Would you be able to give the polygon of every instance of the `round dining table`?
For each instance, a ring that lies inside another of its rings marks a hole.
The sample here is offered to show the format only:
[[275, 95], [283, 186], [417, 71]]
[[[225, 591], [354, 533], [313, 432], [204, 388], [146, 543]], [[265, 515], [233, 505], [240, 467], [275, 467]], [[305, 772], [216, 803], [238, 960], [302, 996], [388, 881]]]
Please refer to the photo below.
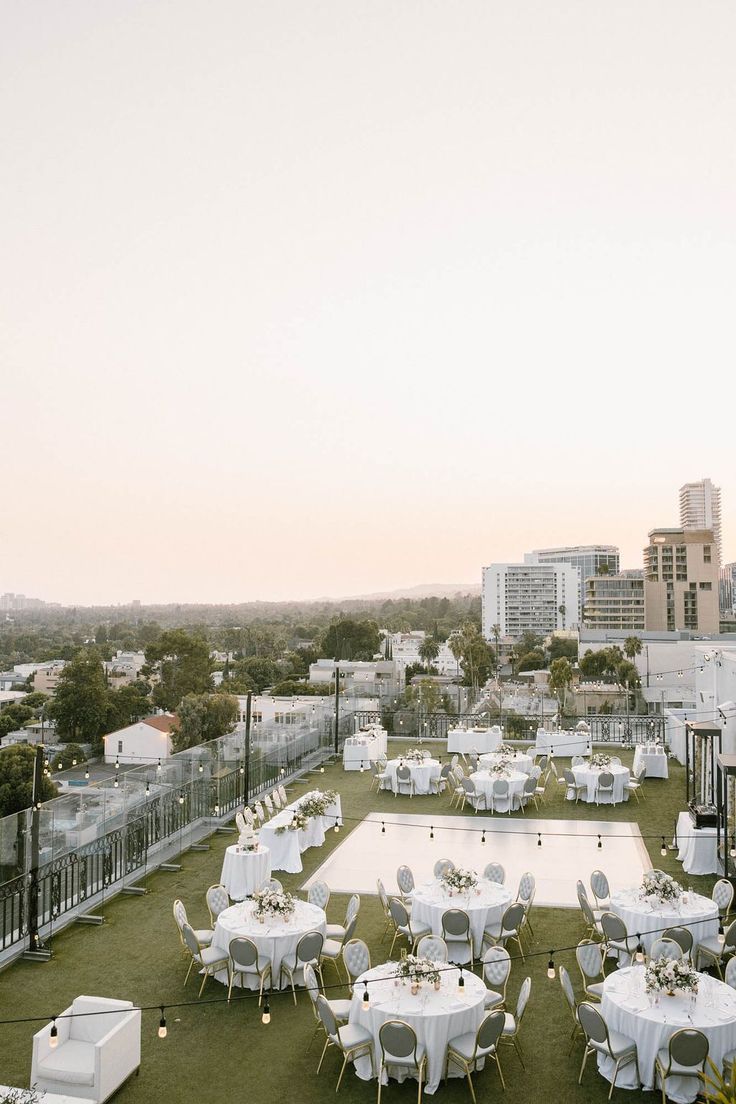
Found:
[[[261, 955], [270, 957], [272, 964], [273, 988], [278, 988], [280, 968], [283, 959], [293, 954], [301, 936], [311, 931], [319, 931], [324, 936], [326, 932], [326, 915], [323, 909], [304, 901], [297, 900], [294, 914], [288, 920], [267, 917], [263, 923], [253, 916], [253, 902], [246, 901], [230, 906], [218, 915], [215, 925], [212, 946], [227, 952], [231, 940], [236, 937], [245, 937], [253, 941]], [[237, 984], [246, 983], [248, 988], [258, 989], [259, 981], [255, 975], [238, 975]], [[218, 980], [227, 983], [227, 971], [221, 971], [216, 976]], [[299, 975], [295, 975], [295, 984], [303, 979], [301, 970]]]
[[[454, 890], [452, 896], [441, 880], [436, 879], [415, 887], [411, 895], [412, 903], [412, 921], [430, 925], [433, 935], [442, 936], [442, 916], [448, 909], [460, 909], [468, 914], [475, 959], [481, 956], [483, 930], [500, 924], [501, 917], [513, 898], [511, 891], [501, 884], [480, 878], [477, 885], [467, 893]], [[452, 960], [458, 962], [468, 962], [470, 957], [469, 950], [452, 948]]]
[[239, 845], [231, 845], [226, 849], [221, 872], [220, 882], [226, 889], [230, 898], [239, 901], [251, 896], [267, 880], [271, 877], [271, 856], [269, 848], [261, 845], [254, 850], [241, 849]]
[[[705, 974], [701, 974], [696, 998], [681, 993], [674, 996], [647, 994], [645, 987], [645, 966], [636, 966], [611, 972], [604, 982], [600, 1011], [610, 1030], [622, 1033], [636, 1042], [639, 1072], [644, 1090], [656, 1089], [654, 1082], [654, 1064], [658, 1050], [667, 1047], [671, 1036], [678, 1030], [694, 1028], [704, 1033], [709, 1041], [709, 1056], [720, 1070], [725, 1053], [736, 1048], [736, 992], [725, 984]], [[667, 1099], [682, 1104], [689, 1104], [696, 1099], [700, 1084], [696, 1078], [671, 1076], [666, 1081]], [[616, 1080], [616, 1087], [637, 1088], [635, 1065], [631, 1063], [621, 1068]], [[598, 1070], [610, 1082], [614, 1072], [614, 1060], [598, 1054]]]
[[[627, 788], [630, 776], [629, 768], [619, 764], [613, 764], [606, 767], [596, 767], [586, 763], [572, 767], [572, 771], [578, 784], [586, 786], [586, 796], [584, 800], [588, 803], [596, 803], [599, 778], [602, 773], [611, 773], [613, 777], [613, 795], [607, 794], [602, 794], [600, 803], [611, 803], [616, 804], [628, 800], [629, 793]], [[573, 800], [575, 795], [572, 791], [567, 794], [568, 800]]]
[[620, 917], [625, 923], [629, 936], [640, 935], [645, 951], [649, 953], [652, 943], [662, 935], [662, 931], [669, 927], [684, 927], [691, 931], [695, 946], [705, 938], [717, 936], [719, 917], [718, 907], [712, 899], [689, 891], [683, 894], [679, 901], [662, 903], [642, 897], [638, 888], [619, 890], [612, 894], [610, 900], [610, 910]]
[[532, 756], [521, 752], [517, 752], [512, 756], [503, 756], [496, 752], [484, 754], [479, 757], [479, 765], [483, 768], [490, 768], [503, 760], [509, 763], [510, 767], [515, 771], [520, 771], [527, 775], [531, 773], [534, 763]]
[[385, 770], [388, 776], [388, 786], [394, 793], [398, 793], [397, 770], [402, 765], [408, 766], [414, 785], [414, 793], [419, 794], [428, 794], [432, 792], [431, 781], [438, 779], [440, 775], [441, 765], [439, 761], [431, 758], [425, 758], [421, 762], [410, 759], [397, 758], [388, 761]]
[[[365, 1081], [377, 1076], [381, 1061], [380, 1026], [388, 1020], [401, 1019], [415, 1030], [419, 1042], [425, 1046], [428, 1059], [424, 1091], [431, 1095], [438, 1089], [443, 1075], [448, 1041], [457, 1036], [476, 1031], [484, 1017], [484, 1004], [487, 988], [481, 979], [468, 971], [463, 971], [464, 985], [462, 991], [457, 986], [461, 971], [444, 963], [437, 963], [440, 972], [440, 989], [436, 991], [432, 985], [423, 984], [418, 993], [413, 995], [409, 984], [396, 978], [398, 963], [388, 962], [364, 972], [355, 982], [348, 1022], [358, 1024], [370, 1031], [374, 1039], [376, 1068], [372, 1070], [369, 1056], [359, 1058], [355, 1063], [356, 1074]], [[387, 1084], [389, 1075], [402, 1081], [411, 1074], [406, 1070], [389, 1066], [383, 1077], [383, 1084]], [[463, 1076], [463, 1071], [452, 1063], [449, 1076]], [[363, 982], [368, 982], [369, 1004], [365, 1007]]]
[[[514, 798], [520, 795], [529, 776], [522, 771], [512, 770], [502, 773], [496, 773], [484, 770], [471, 773], [470, 778], [474, 783], [476, 791], [482, 799], [482, 803], [477, 807], [498, 812], [509, 812], [514, 808]], [[496, 780], [506, 781], [508, 785], [508, 798], [502, 799], [496, 798], [492, 805], [491, 800], [493, 785]]]

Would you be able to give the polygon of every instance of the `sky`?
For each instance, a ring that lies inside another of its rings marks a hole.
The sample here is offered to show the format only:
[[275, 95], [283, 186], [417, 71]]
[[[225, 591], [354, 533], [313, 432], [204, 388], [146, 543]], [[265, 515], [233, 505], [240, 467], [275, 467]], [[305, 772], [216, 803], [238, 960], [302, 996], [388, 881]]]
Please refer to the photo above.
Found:
[[709, 475], [723, 490], [725, 559], [736, 560], [733, 306], [736, 289], [736, 7], [728, 0], [464, 0], [289, 0], [1, 0], [0, 9], [0, 458], [4, 483], [0, 516], [0, 589], [67, 603], [233, 601], [351, 595], [428, 582], [479, 582], [484, 563], [519, 560], [530, 548], [575, 543], [616, 543], [624, 566], [638, 567], [649, 528], [678, 524], [678, 486]]

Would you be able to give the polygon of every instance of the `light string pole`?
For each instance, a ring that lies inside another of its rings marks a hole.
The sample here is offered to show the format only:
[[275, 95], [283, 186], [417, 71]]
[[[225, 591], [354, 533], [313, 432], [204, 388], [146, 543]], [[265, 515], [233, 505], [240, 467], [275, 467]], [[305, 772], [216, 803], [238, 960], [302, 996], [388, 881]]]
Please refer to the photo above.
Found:
[[339, 682], [340, 677], [339, 660], [335, 659], [335, 699], [334, 714], [335, 718], [334, 723], [334, 754], [337, 759], [339, 752]]
[[245, 730], [244, 765], [245, 772], [244, 779], [244, 804], [248, 804], [250, 796], [250, 761], [251, 739], [252, 701], [252, 691], [248, 691], [246, 697]]

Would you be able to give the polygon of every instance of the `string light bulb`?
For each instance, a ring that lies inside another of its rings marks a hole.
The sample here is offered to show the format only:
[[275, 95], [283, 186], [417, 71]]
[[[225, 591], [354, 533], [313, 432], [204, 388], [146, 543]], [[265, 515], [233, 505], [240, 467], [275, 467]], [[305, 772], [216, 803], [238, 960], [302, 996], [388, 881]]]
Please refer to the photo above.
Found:
[[602, 849], [602, 839], [600, 834], [598, 834], [598, 838], [597, 849]]
[[637, 945], [635, 955], [635, 961], [639, 964], [643, 964], [645, 960], [645, 956], [640, 933], [637, 933]]
[[364, 991], [362, 999], [363, 1004], [363, 1008], [366, 1009], [370, 1006], [370, 998], [368, 989], [368, 985], [367, 980], [364, 984]]
[[542, 847], [542, 840], [541, 833], [536, 833], [538, 834], [538, 838], [537, 845], [538, 847]]
[[84, 774], [85, 780], [89, 780], [90, 776], [89, 767], [87, 766], [86, 765]]
[[547, 973], [547, 977], [552, 980], [556, 977], [556, 972], [553, 954], [555, 953], [550, 949], [550, 957], [548, 963]]
[[184, 804], [184, 793], [180, 792], [178, 800], [180, 806]]
[[53, 1049], [58, 1046], [58, 1030], [56, 1024], [56, 1019], [57, 1018], [53, 1017], [49, 1035], [49, 1046]]
[[340, 828], [338, 817], [337, 816], [335, 817], [334, 830], [335, 834], [339, 834]]
[[718, 942], [722, 947], [725, 943], [725, 935], [722, 920], [719, 919], [718, 936]]
[[261, 1018], [264, 1025], [270, 1024], [271, 1020], [270, 1003], [269, 1005], [268, 997], [266, 997]]
[[385, 822], [382, 821], [381, 823], [382, 823], [381, 833], [384, 834], [385, 834], [386, 831], [385, 826]]
[[113, 783], [114, 788], [119, 788], [119, 780], [117, 776], [116, 776]]
[[116, 755], [115, 765], [115, 769], [116, 771], [119, 770], [119, 766], [120, 766], [118, 757]]
[[324, 774], [324, 765], [321, 765], [320, 768], [320, 773], [323, 774]]
[[458, 981], [458, 991], [460, 995], [464, 994], [465, 987], [465, 983], [462, 966], [461, 965]]
[[433, 825], [431, 825], [430, 828], [430, 840], [434, 840], [434, 832]]
[[159, 757], [156, 769], [157, 773], [160, 773], [162, 768], [161, 761]]
[[663, 857], [667, 857], [667, 848], [664, 835], [661, 838], [662, 842], [661, 843], [660, 853]]
[[732, 838], [732, 842], [731, 847], [729, 853], [731, 858], [736, 858], [736, 836]]
[[158, 1037], [162, 1039], [166, 1038], [167, 1034], [167, 1028], [165, 1015], [165, 1011], [163, 1006], [161, 1006], [161, 1016], [158, 1029]]
[[202, 762], [200, 761], [198, 765], [198, 770], [200, 774], [203, 773], [204, 767]]
[[145, 795], [146, 797], [150, 796], [150, 784], [148, 780], [146, 782], [146, 786]]
[[485, 830], [483, 830], [482, 833], [481, 840], [481, 844], [485, 844], [486, 843]]

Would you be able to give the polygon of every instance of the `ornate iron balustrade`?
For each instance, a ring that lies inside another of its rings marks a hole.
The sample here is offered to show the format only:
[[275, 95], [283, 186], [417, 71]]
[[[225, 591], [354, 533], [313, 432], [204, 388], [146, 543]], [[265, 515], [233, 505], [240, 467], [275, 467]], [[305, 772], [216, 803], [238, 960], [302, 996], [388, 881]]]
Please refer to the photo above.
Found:
[[[445, 739], [449, 728], [502, 723], [506, 734], [511, 739], [528, 739], [533, 741], [540, 723], [539, 716], [526, 716], [518, 714], [506, 714], [502, 717], [489, 718], [487, 714], [465, 713], [454, 715], [439, 713], [425, 713], [414, 710], [399, 710], [381, 715], [379, 711], [359, 711], [353, 715], [359, 727], [378, 722], [383, 723], [391, 735], [411, 739]], [[665, 740], [665, 719], [658, 715], [618, 715], [598, 714], [585, 717], [590, 727], [593, 741], [597, 743], [637, 744]], [[560, 728], [573, 730], [581, 718], [577, 716], [564, 716]]]

